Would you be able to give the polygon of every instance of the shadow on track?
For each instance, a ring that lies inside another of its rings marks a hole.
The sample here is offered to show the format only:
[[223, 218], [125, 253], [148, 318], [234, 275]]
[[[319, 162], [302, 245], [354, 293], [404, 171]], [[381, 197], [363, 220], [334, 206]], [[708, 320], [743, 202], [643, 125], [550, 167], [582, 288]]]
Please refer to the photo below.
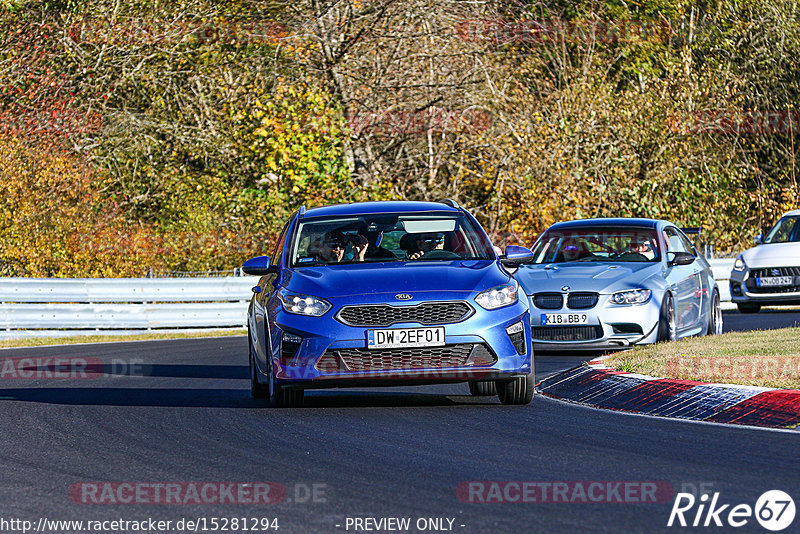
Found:
[[[94, 406], [190, 407], [231, 408], [269, 408], [268, 401], [251, 398], [247, 389], [158, 388], [75, 387], [51, 388], [34, 387], [30, 388], [0, 388], [0, 401], [14, 401], [69, 405]], [[353, 392], [349, 391], [323, 392], [316, 391], [307, 395], [303, 406], [307, 408], [382, 407], [417, 407], [498, 404], [496, 397], [477, 397], [428, 393], [390, 392]], [[289, 413], [295, 409], [286, 409]]]
[[773, 309], [763, 310], [757, 313], [745, 314], [734, 311], [727, 311], [723, 313], [723, 322], [724, 332], [761, 330], [765, 330], [794, 327], [800, 326], [800, 312], [795, 309]]
[[137, 366], [104, 364], [104, 374], [115, 376], [149, 376], [160, 377], [193, 378], [236, 379], [249, 379], [249, 370], [247, 365], [238, 366], [234, 365], [193, 365], [171, 364], [142, 364]]
[[466, 395], [453, 395], [401, 392], [369, 392], [342, 390], [330, 390], [322, 391], [318, 390], [311, 392], [307, 391], [303, 406], [310, 408], [340, 408], [363, 407], [419, 407], [442, 406], [466, 406], [500, 404], [495, 396], [477, 397]]
[[0, 401], [16, 400], [16, 401], [71, 405], [92, 406], [202, 407], [254, 408], [262, 405], [259, 401], [252, 399], [246, 389], [159, 388], [98, 387], [52, 387], [6, 388], [0, 389]]
[[[249, 379], [249, 370], [247, 366], [229, 365], [197, 365], [175, 364], [143, 364], [125, 361], [107, 363], [90, 363], [80, 370], [83, 376], [76, 377], [83, 379], [94, 379], [109, 376], [167, 377], [176, 378], [245, 379]], [[48, 360], [44, 365], [24, 365], [14, 369], [14, 374], [30, 378], [49, 378], [59, 370], [53, 358], [29, 358], [34, 362], [38, 360]], [[65, 372], [70, 372], [68, 367]]]

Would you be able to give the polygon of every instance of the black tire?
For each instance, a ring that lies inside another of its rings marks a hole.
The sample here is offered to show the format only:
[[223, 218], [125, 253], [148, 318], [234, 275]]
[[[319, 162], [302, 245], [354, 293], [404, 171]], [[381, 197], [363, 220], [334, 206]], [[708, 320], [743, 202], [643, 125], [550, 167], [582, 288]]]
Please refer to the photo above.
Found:
[[293, 407], [297, 407], [302, 405], [304, 397], [304, 390], [288, 388], [277, 384], [272, 369], [272, 365], [270, 365], [268, 391], [271, 406], [275, 408]]
[[658, 329], [657, 342], [671, 341], [675, 341], [677, 337], [677, 329], [675, 317], [674, 299], [670, 293], [667, 293], [662, 302], [659, 319]]
[[747, 303], [737, 303], [737, 307], [740, 313], [758, 313], [761, 308], [761, 304]]
[[531, 374], [513, 379], [509, 381], [496, 381], [497, 394], [501, 403], [505, 405], [527, 405], [532, 401], [534, 394], [534, 381], [533, 372]]
[[709, 318], [707, 331], [706, 335], [717, 335], [722, 333], [723, 321], [722, 313], [721, 311], [720, 296], [717, 290], [714, 291], [709, 312]]
[[252, 342], [248, 331], [249, 357], [250, 385], [251, 395], [253, 398], [260, 399], [266, 399], [268, 396], [268, 387], [258, 382], [257, 375], [257, 369], [255, 364], [252, 346]]
[[497, 394], [497, 389], [494, 381], [470, 381], [469, 384], [469, 389], [470, 393], [474, 396], [491, 396]]

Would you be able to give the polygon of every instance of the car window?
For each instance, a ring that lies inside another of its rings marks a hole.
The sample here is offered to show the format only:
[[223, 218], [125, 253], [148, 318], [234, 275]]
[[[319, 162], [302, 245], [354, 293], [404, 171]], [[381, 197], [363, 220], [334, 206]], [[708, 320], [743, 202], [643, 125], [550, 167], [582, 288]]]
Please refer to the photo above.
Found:
[[782, 217], [768, 233], [766, 237], [763, 241], [765, 243], [775, 243], [795, 241], [800, 241], [800, 225], [796, 224], [800, 217], [794, 216], [790, 217]]
[[655, 230], [647, 228], [625, 227], [592, 227], [573, 227], [568, 229], [548, 230], [538, 239], [533, 248], [534, 258], [533, 263], [558, 263], [603, 261], [610, 262], [657, 262], [660, 258]]
[[693, 254], [690, 244], [687, 248], [688, 243], [682, 237], [676, 228], [672, 227], [666, 227], [664, 230], [664, 235], [667, 246], [667, 252], [683, 252]]
[[494, 260], [494, 252], [486, 237], [474, 225], [469, 218], [461, 214], [400, 213], [331, 218], [308, 219], [301, 222], [298, 227], [291, 266], [298, 267], [328, 264], [339, 264], [371, 262], [428, 261], [462, 259]]
[[291, 218], [290, 221], [286, 223], [277, 241], [271, 260], [271, 265], [276, 265], [280, 266], [282, 263], [282, 257], [287, 234], [292, 222]]
[[690, 253], [696, 256], [696, 250], [692, 242], [682, 231], [678, 230], [678, 234], [683, 244], [684, 248]]

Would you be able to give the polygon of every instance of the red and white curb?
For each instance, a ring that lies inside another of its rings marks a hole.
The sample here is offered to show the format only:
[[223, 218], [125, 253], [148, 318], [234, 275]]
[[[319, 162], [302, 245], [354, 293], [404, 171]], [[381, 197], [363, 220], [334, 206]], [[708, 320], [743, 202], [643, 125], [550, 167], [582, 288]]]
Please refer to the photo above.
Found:
[[800, 391], [728, 384], [716, 384], [685, 380], [659, 378], [614, 370], [606, 366], [600, 358], [546, 379], [537, 385], [537, 390], [546, 396], [601, 408], [639, 413], [650, 415], [705, 421], [779, 428], [795, 427], [800, 423]]

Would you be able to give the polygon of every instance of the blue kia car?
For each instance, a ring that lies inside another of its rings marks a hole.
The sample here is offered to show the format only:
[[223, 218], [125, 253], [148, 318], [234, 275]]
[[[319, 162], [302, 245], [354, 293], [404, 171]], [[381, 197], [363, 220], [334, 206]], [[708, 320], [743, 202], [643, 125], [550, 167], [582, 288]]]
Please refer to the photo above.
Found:
[[296, 406], [302, 404], [305, 389], [468, 382], [473, 395], [497, 394], [503, 404], [529, 404], [534, 393], [529, 302], [507, 270], [533, 258], [530, 249], [510, 246], [499, 256], [475, 217], [450, 200], [442, 202], [414, 202], [394, 201], [344, 204], [296, 211], [286, 223], [272, 255], [253, 258], [243, 264], [244, 273], [261, 276], [248, 308], [251, 390], [254, 397], [269, 398], [272, 406]]

